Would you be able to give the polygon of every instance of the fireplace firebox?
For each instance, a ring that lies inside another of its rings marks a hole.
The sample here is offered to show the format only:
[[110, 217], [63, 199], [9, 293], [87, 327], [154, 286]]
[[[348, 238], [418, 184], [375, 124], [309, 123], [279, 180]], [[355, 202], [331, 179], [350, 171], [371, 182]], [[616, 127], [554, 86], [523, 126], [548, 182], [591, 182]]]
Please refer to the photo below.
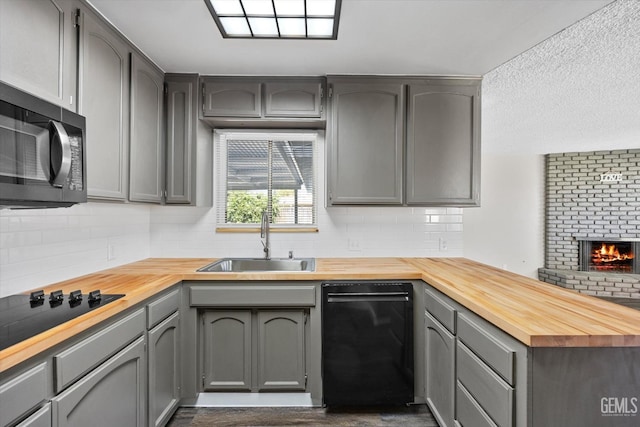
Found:
[[580, 271], [591, 271], [615, 273], [621, 273], [640, 274], [640, 242], [630, 241], [606, 240], [579, 240], [580, 252]]

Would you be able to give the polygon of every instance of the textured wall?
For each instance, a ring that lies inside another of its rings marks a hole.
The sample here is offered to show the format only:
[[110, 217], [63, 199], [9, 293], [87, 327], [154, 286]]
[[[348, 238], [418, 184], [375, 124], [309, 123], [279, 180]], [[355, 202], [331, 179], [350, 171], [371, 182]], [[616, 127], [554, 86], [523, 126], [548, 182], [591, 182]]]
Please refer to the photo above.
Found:
[[[546, 257], [545, 264], [548, 269], [578, 270], [578, 239], [585, 238], [622, 239], [640, 239], [640, 149], [623, 150], [554, 154], [546, 155]], [[622, 173], [622, 182], [600, 182], [601, 175], [608, 172]]]

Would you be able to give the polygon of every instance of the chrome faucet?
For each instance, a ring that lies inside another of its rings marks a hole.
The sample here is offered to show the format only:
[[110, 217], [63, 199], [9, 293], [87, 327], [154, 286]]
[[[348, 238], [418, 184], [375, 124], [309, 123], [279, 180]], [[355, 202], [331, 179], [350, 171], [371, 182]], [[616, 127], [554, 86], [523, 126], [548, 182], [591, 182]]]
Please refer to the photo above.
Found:
[[269, 226], [269, 220], [268, 211], [264, 210], [262, 214], [260, 232], [261, 242], [263, 246], [263, 250], [265, 254], [265, 260], [269, 260], [271, 256], [270, 253], [270, 246], [269, 233], [270, 235]]

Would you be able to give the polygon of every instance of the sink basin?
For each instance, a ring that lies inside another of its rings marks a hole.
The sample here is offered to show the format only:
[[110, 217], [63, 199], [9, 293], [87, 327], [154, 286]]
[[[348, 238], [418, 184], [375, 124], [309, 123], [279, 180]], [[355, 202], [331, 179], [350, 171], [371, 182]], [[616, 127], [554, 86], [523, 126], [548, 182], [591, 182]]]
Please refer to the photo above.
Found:
[[224, 258], [197, 270], [199, 272], [257, 272], [270, 271], [274, 272], [281, 271], [293, 271], [310, 272], [315, 271], [315, 258], [299, 258], [295, 259], [285, 258], [273, 258], [268, 260], [261, 258]]

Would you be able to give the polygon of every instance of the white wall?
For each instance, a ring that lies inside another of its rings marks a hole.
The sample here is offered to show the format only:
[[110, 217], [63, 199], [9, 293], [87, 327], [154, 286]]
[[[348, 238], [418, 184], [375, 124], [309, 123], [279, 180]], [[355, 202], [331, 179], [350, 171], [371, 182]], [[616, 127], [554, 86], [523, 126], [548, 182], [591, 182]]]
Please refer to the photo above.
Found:
[[467, 208], [464, 213], [464, 257], [537, 279], [537, 268], [544, 266], [544, 157], [540, 155], [508, 155], [484, 154], [482, 159], [481, 208]]
[[[98, 203], [88, 203], [66, 208], [52, 209], [0, 210], [0, 297], [44, 286], [63, 280], [149, 257], [149, 233], [150, 215], [148, 206]], [[108, 251], [111, 246], [111, 257]]]

